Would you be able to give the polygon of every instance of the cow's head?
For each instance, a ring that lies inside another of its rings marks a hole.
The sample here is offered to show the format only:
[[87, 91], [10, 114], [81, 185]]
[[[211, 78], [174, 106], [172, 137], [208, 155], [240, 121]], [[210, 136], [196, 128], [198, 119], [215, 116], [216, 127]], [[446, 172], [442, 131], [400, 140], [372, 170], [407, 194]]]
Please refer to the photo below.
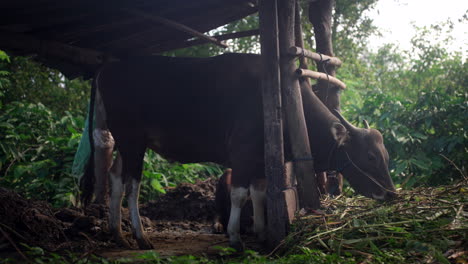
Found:
[[366, 128], [359, 128], [352, 125], [336, 110], [335, 115], [340, 119], [341, 123], [335, 123], [332, 128], [332, 133], [337, 143], [337, 148], [335, 154], [335, 158], [337, 170], [341, 172], [355, 190], [362, 195], [379, 200], [388, 200], [396, 197], [396, 191], [388, 170], [389, 156], [384, 144], [382, 135], [378, 130], [370, 128], [366, 121]]

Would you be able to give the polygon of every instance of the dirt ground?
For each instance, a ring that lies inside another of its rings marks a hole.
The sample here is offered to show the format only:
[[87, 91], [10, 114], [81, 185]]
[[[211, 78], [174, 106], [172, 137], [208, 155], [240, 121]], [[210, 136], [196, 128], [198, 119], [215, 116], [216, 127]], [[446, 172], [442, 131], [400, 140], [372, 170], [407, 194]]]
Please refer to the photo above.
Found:
[[[25, 243], [30, 246], [38, 246], [48, 251], [59, 252], [69, 251], [83, 253], [89, 252], [111, 259], [131, 256], [139, 252], [130, 232], [130, 223], [127, 210], [123, 208], [123, 230], [128, 239], [132, 244], [133, 249], [122, 249], [113, 242], [108, 230], [107, 223], [108, 211], [106, 207], [99, 205], [92, 205], [85, 209], [77, 208], [67, 208], [55, 209], [45, 202], [24, 199], [16, 193], [0, 187], [0, 256], [9, 256], [17, 254], [21, 250], [20, 243]], [[216, 178], [211, 178], [204, 181], [199, 181], [194, 184], [182, 184], [175, 188], [170, 190], [158, 200], [139, 206], [143, 224], [157, 252], [163, 256], [186, 255], [217, 255], [217, 246], [228, 247], [228, 238], [223, 234], [215, 234], [212, 227], [215, 211], [214, 195], [216, 183]], [[256, 249], [260, 247], [254, 243], [253, 238], [246, 236], [245, 241], [248, 248]]]

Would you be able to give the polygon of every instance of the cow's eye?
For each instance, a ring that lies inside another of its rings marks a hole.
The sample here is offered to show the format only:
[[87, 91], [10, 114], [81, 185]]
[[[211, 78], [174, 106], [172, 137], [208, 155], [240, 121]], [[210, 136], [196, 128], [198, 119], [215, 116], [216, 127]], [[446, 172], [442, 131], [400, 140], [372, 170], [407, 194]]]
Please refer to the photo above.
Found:
[[368, 155], [368, 159], [371, 161], [375, 161], [376, 159], [375, 155], [369, 152]]

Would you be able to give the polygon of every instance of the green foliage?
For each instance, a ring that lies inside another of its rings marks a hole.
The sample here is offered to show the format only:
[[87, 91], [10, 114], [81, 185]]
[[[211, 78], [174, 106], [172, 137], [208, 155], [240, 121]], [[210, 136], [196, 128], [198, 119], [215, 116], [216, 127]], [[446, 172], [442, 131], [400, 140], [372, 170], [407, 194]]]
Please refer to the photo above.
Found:
[[4, 107], [0, 115], [0, 176], [0, 185], [20, 192], [28, 198], [34, 198], [48, 201], [55, 206], [63, 206], [74, 202], [77, 191], [75, 179], [69, 174], [74, 154], [81, 135], [80, 131], [85, 123], [83, 119], [73, 117], [70, 112], [66, 112], [64, 117], [57, 116], [41, 103], [35, 104], [31, 103], [13, 102]]
[[184, 182], [194, 183], [198, 179], [203, 179], [212, 176], [218, 176], [222, 174], [223, 170], [221, 166], [212, 163], [202, 164], [198, 163], [188, 164], [182, 164], [175, 162], [169, 162], [156, 153], [150, 150], [147, 150], [144, 160], [144, 164], [143, 175], [140, 194], [141, 196], [140, 200], [145, 201], [152, 200], [165, 193], [165, 189], [169, 187], [174, 187], [178, 184]]
[[65, 115], [65, 111], [70, 111], [85, 114], [90, 89], [89, 83], [79, 79], [73, 80], [68, 80], [59, 72], [46, 67], [25, 57], [12, 57], [11, 61], [1, 59], [3, 57], [0, 53], [0, 103], [4, 105], [16, 101], [20, 101], [26, 103], [41, 103], [46, 106], [55, 113], [61, 115]]
[[[447, 39], [439, 40], [429, 37], [427, 28], [423, 28], [418, 35], [413, 38], [414, 47], [411, 53], [399, 52], [391, 45], [384, 46], [376, 53], [366, 57], [367, 65], [363, 63], [360, 71], [365, 72], [365, 77], [352, 82], [349, 90], [345, 91], [343, 98], [343, 108], [348, 118], [358, 123], [366, 119], [376, 128], [382, 131], [392, 160], [391, 171], [395, 181], [408, 187], [423, 184], [446, 184], [456, 180], [467, 174], [468, 146], [468, 124], [463, 120], [468, 114], [468, 72], [465, 61], [458, 52], [449, 53], [443, 44]], [[353, 74], [345, 70], [342, 74], [344, 79], [353, 78]], [[441, 31], [443, 27], [435, 26], [430, 30]]]
[[378, 0], [345, 1], [347, 0], [336, 0], [335, 12], [333, 13], [332, 34], [332, 41], [335, 53], [346, 63], [355, 62], [359, 54], [361, 54], [366, 45], [367, 39], [370, 35], [378, 33], [377, 28], [372, 23], [372, 19], [367, 16], [366, 12], [374, 7]]
[[0, 185], [21, 192], [25, 197], [46, 200], [55, 206], [65, 206], [76, 202], [77, 188], [76, 180], [69, 174], [76, 148], [81, 136], [81, 131], [84, 125], [84, 119], [77, 116], [85, 111], [82, 106], [86, 106], [89, 83], [78, 80], [71, 81], [67, 80], [59, 73], [44, 67], [37, 63], [23, 57], [10, 58], [1, 50], [0, 57]]
[[[0, 99], [3, 95], [3, 94], [2, 90], [7, 86], [10, 84], [10, 80], [8, 79], [9, 71], [6, 70], [4, 66], [11, 62], [9, 57], [4, 51], [0, 50]], [[0, 100], [0, 109], [1, 107], [1, 102]]]
[[381, 130], [385, 138], [385, 143], [392, 159], [391, 172], [396, 183], [403, 183], [408, 187], [418, 184], [439, 184], [452, 182], [462, 177], [461, 173], [457, 169], [451, 162], [461, 167], [466, 175], [466, 160], [468, 160], [468, 153], [466, 147], [468, 143], [468, 124], [459, 118], [463, 116], [468, 116], [468, 93], [458, 92], [448, 93], [446, 89], [441, 87], [422, 91], [416, 101], [394, 97], [380, 91], [370, 91], [365, 93], [364, 100], [361, 107], [353, 107], [347, 113], [350, 118], [355, 121], [366, 119], [375, 127]]

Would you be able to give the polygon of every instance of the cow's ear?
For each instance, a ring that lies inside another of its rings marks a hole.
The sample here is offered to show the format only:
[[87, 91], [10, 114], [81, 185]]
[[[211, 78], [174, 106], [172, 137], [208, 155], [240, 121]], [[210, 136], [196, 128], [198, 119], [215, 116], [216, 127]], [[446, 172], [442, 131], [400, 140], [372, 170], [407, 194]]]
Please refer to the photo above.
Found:
[[341, 146], [345, 144], [349, 137], [347, 129], [340, 123], [336, 122], [335, 124], [334, 122], [331, 128], [331, 132], [334, 138], [338, 144], [338, 146]]

